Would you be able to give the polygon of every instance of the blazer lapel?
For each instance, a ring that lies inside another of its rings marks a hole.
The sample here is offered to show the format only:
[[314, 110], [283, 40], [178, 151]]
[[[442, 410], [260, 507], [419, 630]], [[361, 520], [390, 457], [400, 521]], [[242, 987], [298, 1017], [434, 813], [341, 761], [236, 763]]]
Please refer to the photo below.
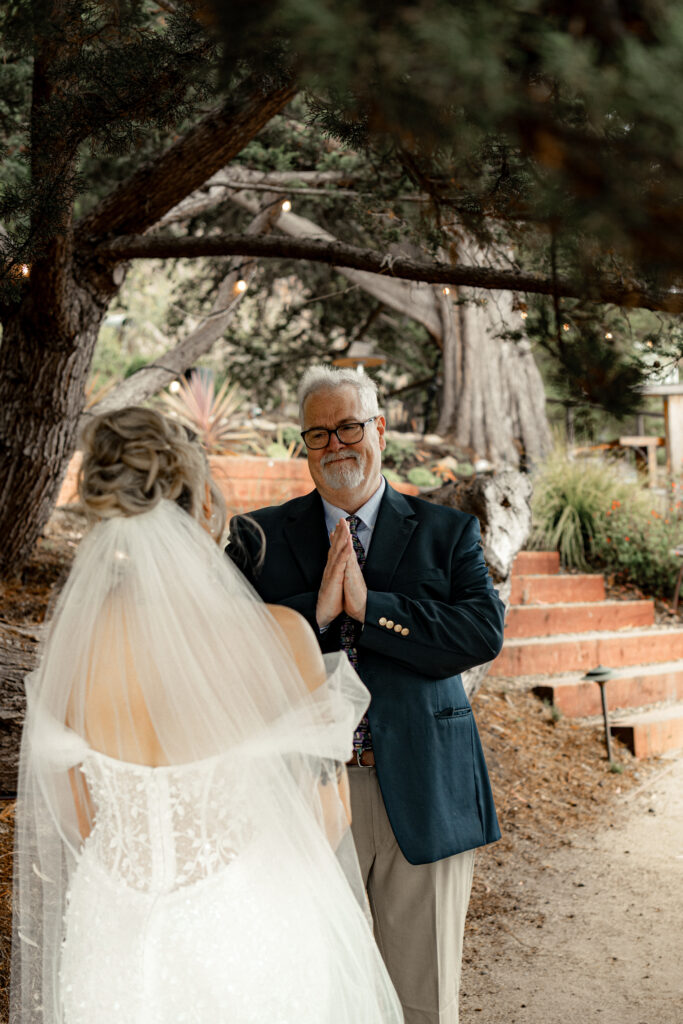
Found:
[[294, 557], [310, 588], [318, 590], [329, 548], [329, 539], [327, 535], [322, 500], [316, 490], [305, 496], [308, 500], [299, 505], [297, 513], [291, 513], [284, 527], [284, 534]]
[[364, 570], [364, 577], [369, 588], [373, 590], [388, 591], [395, 572], [398, 567], [411, 536], [417, 525], [417, 519], [411, 506], [399, 492], [395, 490], [387, 483], [381, 503]]

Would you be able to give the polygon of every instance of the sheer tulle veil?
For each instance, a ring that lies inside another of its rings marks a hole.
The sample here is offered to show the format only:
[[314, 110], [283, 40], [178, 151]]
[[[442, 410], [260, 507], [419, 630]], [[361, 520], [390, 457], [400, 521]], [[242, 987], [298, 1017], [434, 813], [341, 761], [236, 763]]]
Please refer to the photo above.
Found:
[[[280, 857], [314, 885], [327, 925], [338, 1010], [335, 1022], [400, 1021], [400, 1008], [372, 941], [357, 863], [338, 787], [354, 727], [368, 704], [368, 693], [342, 654], [330, 657], [326, 681], [312, 691], [298, 671], [285, 635], [270, 612], [195, 519], [166, 498], [142, 514], [112, 516], [95, 524], [81, 543], [70, 576], [55, 607], [38, 670], [27, 680], [28, 710], [22, 744], [16, 838], [11, 1022], [62, 1024], [59, 978], [65, 899], [94, 815], [80, 767], [85, 750], [98, 746], [102, 721], [106, 722], [107, 754], [129, 764], [181, 765], [216, 758], [235, 758], [254, 821], [272, 845], [274, 864]], [[149, 729], [155, 738], [154, 760], [150, 762]], [[94, 663], [100, 666], [98, 687], [92, 685]], [[358, 1016], [358, 999], [367, 1013]]]

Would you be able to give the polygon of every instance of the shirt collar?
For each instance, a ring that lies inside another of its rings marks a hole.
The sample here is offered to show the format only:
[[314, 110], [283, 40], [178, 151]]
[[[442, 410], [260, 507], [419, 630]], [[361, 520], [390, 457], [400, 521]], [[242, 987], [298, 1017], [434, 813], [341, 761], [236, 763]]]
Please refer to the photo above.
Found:
[[[373, 530], [378, 516], [379, 508], [386, 486], [386, 479], [382, 476], [378, 488], [363, 506], [357, 510], [355, 514], [368, 529]], [[351, 513], [331, 504], [322, 498], [324, 508], [326, 524], [329, 533], [333, 532], [339, 520], [346, 517]]]

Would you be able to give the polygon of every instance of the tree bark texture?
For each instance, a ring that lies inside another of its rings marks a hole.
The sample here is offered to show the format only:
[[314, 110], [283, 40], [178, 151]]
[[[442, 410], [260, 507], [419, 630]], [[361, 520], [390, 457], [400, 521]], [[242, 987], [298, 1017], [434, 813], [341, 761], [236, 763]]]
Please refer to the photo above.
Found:
[[68, 281], [61, 261], [53, 266], [48, 257], [33, 269], [26, 297], [19, 308], [4, 319], [0, 357], [0, 574], [9, 575], [18, 570], [28, 557], [54, 506], [68, 461], [74, 449], [79, 416], [84, 403], [84, 389], [100, 324], [115, 286], [106, 289], [101, 279], [98, 288], [93, 282], [77, 281], [70, 265]]
[[[485, 457], [497, 468], [504, 466], [527, 467], [543, 458], [551, 446], [550, 429], [545, 410], [545, 389], [527, 338], [511, 341], [500, 334], [516, 326], [520, 315], [513, 310], [511, 294], [492, 292], [484, 299], [459, 289], [456, 295], [443, 296], [440, 306], [442, 321], [443, 371], [443, 388], [438, 433], [453, 437], [459, 446], [470, 452], [472, 460]], [[462, 304], [453, 303], [453, 298], [465, 300]]]
[[[480, 523], [483, 553], [500, 597], [509, 609], [512, 565], [517, 554], [524, 546], [531, 532], [531, 482], [528, 475], [514, 470], [507, 470], [493, 476], [481, 475], [470, 481], [446, 484], [438, 490], [425, 496], [427, 500], [475, 515]], [[463, 673], [463, 682], [470, 698], [481, 685], [490, 667], [489, 662]]]
[[21, 732], [26, 706], [25, 700], [24, 679], [35, 667], [37, 660], [40, 627], [23, 628], [0, 621], [0, 679], [2, 683], [0, 691], [0, 794], [13, 794], [16, 789]]

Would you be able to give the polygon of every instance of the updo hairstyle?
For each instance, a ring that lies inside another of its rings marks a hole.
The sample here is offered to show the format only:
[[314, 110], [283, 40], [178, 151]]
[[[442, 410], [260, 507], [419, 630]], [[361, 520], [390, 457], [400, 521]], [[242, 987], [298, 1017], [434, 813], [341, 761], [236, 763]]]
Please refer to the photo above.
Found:
[[[223, 497], [211, 478], [207, 460], [199, 442], [184, 426], [151, 409], [133, 406], [94, 418], [85, 428], [82, 435], [83, 458], [77, 487], [87, 516], [91, 521], [119, 516], [132, 516], [151, 511], [163, 498], [174, 501], [210, 531], [218, 541], [225, 526], [226, 512]], [[206, 508], [206, 485], [210, 489], [210, 508]]]

